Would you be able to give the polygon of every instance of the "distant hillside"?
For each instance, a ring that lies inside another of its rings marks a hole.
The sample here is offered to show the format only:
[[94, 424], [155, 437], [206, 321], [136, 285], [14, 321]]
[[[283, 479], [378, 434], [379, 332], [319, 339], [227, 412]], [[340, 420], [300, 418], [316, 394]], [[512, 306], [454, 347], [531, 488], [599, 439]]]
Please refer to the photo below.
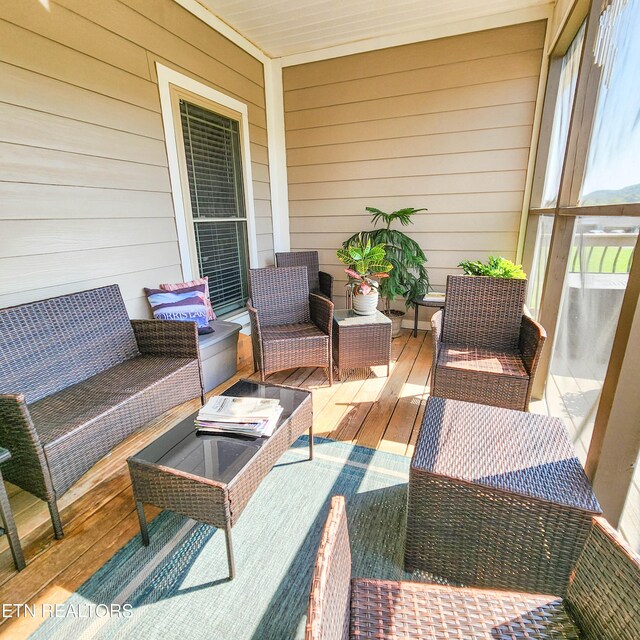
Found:
[[640, 202], [640, 184], [635, 184], [619, 190], [600, 190], [592, 192], [582, 198], [580, 204], [588, 206], [593, 205], [627, 203]]

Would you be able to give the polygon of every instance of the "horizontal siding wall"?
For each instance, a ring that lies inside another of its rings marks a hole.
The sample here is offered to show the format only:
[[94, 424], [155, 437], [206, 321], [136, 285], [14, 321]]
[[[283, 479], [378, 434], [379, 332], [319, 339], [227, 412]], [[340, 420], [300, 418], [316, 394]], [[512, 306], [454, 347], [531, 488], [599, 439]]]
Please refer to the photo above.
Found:
[[346, 280], [334, 252], [350, 234], [371, 228], [367, 205], [389, 211], [405, 207], [428, 208], [429, 213], [417, 216], [409, 232], [427, 253], [430, 278], [434, 287], [443, 288], [448, 274], [459, 272], [455, 267], [462, 259], [483, 259], [494, 253], [513, 259], [515, 255], [546, 23], [538, 22], [419, 43], [286, 68], [284, 72], [286, 130], [292, 250], [318, 249], [323, 269], [333, 273], [341, 286]]
[[263, 70], [261, 63], [170, 0], [52, 0], [48, 2], [3, 2], [0, 14], [0, 290], [0, 307], [118, 282], [132, 317], [149, 316], [142, 288], [182, 278], [155, 66], [156, 60], [248, 104], [258, 249], [261, 264], [273, 263], [273, 249]]

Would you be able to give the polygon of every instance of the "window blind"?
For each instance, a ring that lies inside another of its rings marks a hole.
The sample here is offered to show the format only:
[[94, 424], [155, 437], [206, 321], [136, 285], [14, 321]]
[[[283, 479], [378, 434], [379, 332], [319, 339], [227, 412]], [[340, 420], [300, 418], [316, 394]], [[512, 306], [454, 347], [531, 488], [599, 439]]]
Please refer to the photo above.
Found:
[[244, 307], [248, 296], [248, 259], [247, 224], [244, 197], [239, 125], [236, 121], [180, 99], [180, 109], [197, 257], [201, 276], [208, 276], [212, 304], [217, 314], [221, 315]]

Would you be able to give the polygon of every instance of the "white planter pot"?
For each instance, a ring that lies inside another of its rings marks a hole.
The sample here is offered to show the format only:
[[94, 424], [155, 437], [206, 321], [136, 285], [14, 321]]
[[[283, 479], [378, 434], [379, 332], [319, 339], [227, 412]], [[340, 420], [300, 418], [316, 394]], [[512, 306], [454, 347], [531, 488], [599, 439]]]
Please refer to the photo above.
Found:
[[377, 290], [372, 290], [368, 295], [353, 295], [353, 310], [355, 314], [365, 316], [370, 315], [374, 315], [377, 309], [379, 294]]

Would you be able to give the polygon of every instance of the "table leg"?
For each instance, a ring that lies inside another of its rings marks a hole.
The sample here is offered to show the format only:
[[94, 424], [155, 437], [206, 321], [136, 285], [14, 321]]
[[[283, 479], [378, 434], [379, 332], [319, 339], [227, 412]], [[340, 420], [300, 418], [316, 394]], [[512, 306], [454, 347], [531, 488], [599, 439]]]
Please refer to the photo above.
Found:
[[313, 460], [313, 425], [311, 425], [309, 429], [309, 460]]
[[229, 575], [229, 579], [235, 579], [235, 566], [233, 552], [231, 536], [231, 526], [228, 524], [225, 529], [226, 546], [227, 550], [228, 561]]
[[418, 314], [419, 306], [418, 304], [414, 304], [414, 323], [413, 338], [417, 337], [418, 323]]
[[0, 514], [3, 527], [7, 536], [15, 565], [18, 571], [22, 570], [25, 566], [25, 562], [17, 530], [4, 484], [2, 476], [0, 473]]
[[143, 503], [139, 501], [136, 501], [136, 505], [139, 522], [141, 533], [142, 541], [145, 547], [149, 545], [149, 537], [146, 518], [144, 511]]

